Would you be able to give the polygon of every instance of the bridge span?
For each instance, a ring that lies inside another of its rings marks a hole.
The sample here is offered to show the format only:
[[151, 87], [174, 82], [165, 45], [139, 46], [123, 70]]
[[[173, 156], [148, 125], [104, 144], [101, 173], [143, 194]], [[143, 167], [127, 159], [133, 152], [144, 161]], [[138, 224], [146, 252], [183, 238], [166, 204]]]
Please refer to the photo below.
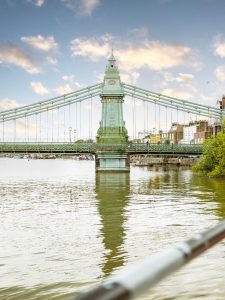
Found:
[[0, 153], [47, 153], [58, 154], [63, 153], [67, 154], [88, 153], [95, 154], [96, 152], [101, 153], [109, 153], [109, 152], [132, 155], [133, 154], [144, 154], [167, 155], [177, 155], [188, 156], [193, 155], [197, 156], [202, 154], [204, 146], [202, 145], [180, 144], [157, 144], [135, 143], [120, 144], [90, 143], [23, 143], [25, 142], [17, 143], [8, 143], [0, 143]]

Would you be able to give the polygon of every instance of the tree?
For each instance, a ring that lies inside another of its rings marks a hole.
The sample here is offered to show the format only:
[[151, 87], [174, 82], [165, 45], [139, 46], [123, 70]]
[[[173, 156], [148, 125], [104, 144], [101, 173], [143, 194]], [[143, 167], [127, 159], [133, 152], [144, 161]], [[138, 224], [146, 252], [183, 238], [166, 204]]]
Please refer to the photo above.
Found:
[[202, 175], [213, 176], [211, 177], [220, 176], [225, 176], [225, 121], [224, 119], [223, 126], [223, 130], [215, 137], [209, 138], [205, 143], [204, 147], [203, 154], [199, 160], [197, 162], [195, 166], [193, 166], [193, 171], [198, 174]]

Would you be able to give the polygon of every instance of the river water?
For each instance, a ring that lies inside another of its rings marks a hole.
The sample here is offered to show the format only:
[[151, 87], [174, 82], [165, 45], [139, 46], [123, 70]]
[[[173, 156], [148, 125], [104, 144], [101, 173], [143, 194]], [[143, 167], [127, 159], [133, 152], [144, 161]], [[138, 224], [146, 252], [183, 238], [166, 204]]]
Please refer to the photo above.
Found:
[[[53, 299], [67, 300], [83, 291], [124, 267], [150, 255], [157, 253], [177, 242], [185, 240], [197, 233], [216, 224], [225, 217], [225, 179], [212, 179], [196, 176], [187, 168], [169, 167], [131, 167], [131, 174], [95, 174], [94, 161], [77, 161], [69, 159], [36, 160], [0, 158], [0, 299], [35, 300]], [[137, 299], [161, 300], [184, 299], [201, 299], [214, 300], [225, 299], [225, 242], [222, 242]]]

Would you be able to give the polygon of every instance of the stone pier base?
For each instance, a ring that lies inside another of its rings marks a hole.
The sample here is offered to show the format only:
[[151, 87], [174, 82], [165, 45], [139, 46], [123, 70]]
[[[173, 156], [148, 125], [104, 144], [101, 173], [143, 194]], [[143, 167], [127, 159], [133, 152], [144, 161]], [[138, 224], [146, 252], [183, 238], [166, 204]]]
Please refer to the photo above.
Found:
[[116, 153], [110, 152], [112, 153], [96, 153], [96, 160], [95, 158], [96, 166], [96, 172], [129, 172], [130, 170], [129, 154], [124, 154]]

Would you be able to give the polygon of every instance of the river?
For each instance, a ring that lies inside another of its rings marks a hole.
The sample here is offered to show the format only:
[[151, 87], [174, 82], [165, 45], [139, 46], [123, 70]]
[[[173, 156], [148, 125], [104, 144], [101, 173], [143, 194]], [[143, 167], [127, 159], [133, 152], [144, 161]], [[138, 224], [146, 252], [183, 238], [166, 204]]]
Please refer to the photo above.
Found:
[[[157, 253], [177, 242], [185, 240], [197, 233], [216, 224], [225, 217], [225, 179], [213, 179], [195, 176], [188, 168], [176, 167], [131, 167], [131, 174], [95, 174], [94, 161], [76, 161], [71, 159], [35, 160], [0, 158], [0, 299], [9, 300], [13, 299], [20, 300], [45, 300], [49, 299], [66, 300], [104, 279], [110, 274], [115, 273], [122, 268], [150, 255]], [[225, 242], [223, 241], [137, 299], [177, 300], [196, 299], [218, 300], [225, 299]]]

